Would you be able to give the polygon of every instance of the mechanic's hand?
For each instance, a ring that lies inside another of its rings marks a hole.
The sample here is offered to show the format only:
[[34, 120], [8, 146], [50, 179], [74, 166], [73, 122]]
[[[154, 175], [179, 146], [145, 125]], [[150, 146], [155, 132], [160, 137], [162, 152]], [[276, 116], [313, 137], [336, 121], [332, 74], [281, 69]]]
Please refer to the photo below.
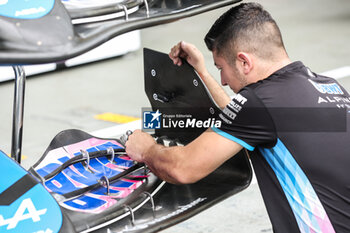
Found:
[[186, 60], [189, 64], [193, 66], [193, 67], [200, 75], [205, 73], [207, 72], [203, 55], [194, 45], [183, 41], [181, 41], [170, 50], [169, 56], [172, 60], [175, 65], [181, 66], [182, 64], [181, 58], [186, 59]]
[[148, 133], [145, 133], [140, 130], [135, 130], [128, 138], [128, 140], [125, 145], [126, 147], [126, 152], [131, 159], [139, 162], [143, 162], [143, 154], [147, 152], [156, 142]]

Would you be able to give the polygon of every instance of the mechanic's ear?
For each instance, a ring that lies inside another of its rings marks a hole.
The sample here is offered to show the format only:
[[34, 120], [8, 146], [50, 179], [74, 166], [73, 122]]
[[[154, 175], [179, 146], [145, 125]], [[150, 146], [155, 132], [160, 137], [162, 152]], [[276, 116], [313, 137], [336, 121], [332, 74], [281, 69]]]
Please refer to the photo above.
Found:
[[253, 62], [252, 58], [248, 53], [240, 52], [237, 55], [237, 61], [238, 65], [244, 74], [247, 74], [252, 70], [253, 66]]

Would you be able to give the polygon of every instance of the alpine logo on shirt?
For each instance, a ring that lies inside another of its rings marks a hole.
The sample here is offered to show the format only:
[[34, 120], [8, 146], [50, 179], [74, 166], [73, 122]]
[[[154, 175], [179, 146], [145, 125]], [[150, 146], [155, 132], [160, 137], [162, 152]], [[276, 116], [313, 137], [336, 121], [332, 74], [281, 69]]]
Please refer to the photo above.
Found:
[[315, 82], [310, 79], [309, 80], [309, 81], [320, 93], [325, 94], [344, 94], [342, 90], [338, 84], [336, 83], [326, 83], [328, 84], [319, 83]]
[[344, 96], [344, 93], [340, 87], [337, 83], [318, 83], [309, 79], [308, 81], [315, 87], [317, 91], [326, 95], [320, 96], [319, 95], [317, 102], [318, 104], [327, 103], [331, 103], [335, 104], [338, 108], [350, 108], [350, 97]]

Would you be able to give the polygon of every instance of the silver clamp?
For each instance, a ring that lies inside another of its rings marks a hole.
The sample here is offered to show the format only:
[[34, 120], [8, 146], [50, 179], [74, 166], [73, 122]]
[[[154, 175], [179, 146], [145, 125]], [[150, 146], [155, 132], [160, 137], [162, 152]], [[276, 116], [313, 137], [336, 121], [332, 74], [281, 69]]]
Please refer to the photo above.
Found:
[[149, 17], [149, 8], [147, 0], [143, 0], [143, 1], [145, 5], [146, 11], [146, 15], [148, 19]]
[[88, 151], [84, 150], [81, 149], [80, 151], [82, 155], [83, 159], [86, 159], [86, 163], [85, 170], [89, 170], [88, 169], [90, 162], [90, 156]]
[[127, 130], [126, 133], [127, 136], [129, 137], [133, 132], [131, 130]]
[[124, 12], [125, 16], [125, 21], [128, 21], [128, 11], [126, 6], [122, 4], [117, 4], [119, 8], [120, 6]]
[[113, 164], [114, 163], [115, 153], [113, 147], [108, 147], [107, 150], [107, 155], [111, 155], [111, 159], [108, 161]]
[[126, 209], [130, 212], [132, 225], [134, 226], [135, 221], [134, 212], [132, 208], [128, 205], [123, 205], [125, 206], [125, 210]]
[[107, 194], [109, 197], [110, 195], [110, 186], [108, 178], [106, 176], [102, 176], [99, 181], [99, 182], [101, 185], [102, 186], [107, 188], [107, 193], [104, 194]]
[[106, 187], [107, 191], [105, 194], [108, 196], [114, 198], [112, 197], [117, 197], [118, 195], [118, 193], [111, 193], [110, 190], [110, 185], [109, 180], [106, 176], [102, 176], [98, 182], [102, 185], [100, 186]]
[[148, 192], [143, 192], [145, 195], [149, 197], [152, 207], [153, 215], [155, 211], [155, 206], [153, 196]]
[[133, 132], [131, 130], [127, 130], [125, 134], [120, 137], [120, 140], [123, 145], [125, 145], [125, 144], [127, 141], [129, 137]]

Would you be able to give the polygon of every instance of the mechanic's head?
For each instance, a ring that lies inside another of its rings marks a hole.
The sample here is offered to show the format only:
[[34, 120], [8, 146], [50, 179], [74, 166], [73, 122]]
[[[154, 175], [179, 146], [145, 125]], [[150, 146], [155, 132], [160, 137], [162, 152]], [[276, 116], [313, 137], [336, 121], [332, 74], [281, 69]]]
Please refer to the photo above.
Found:
[[215, 64], [221, 72], [222, 85], [229, 85], [236, 93], [245, 86], [256, 81], [254, 75], [253, 68], [256, 73], [260, 66], [279, 61], [283, 57], [288, 57], [285, 50], [280, 31], [276, 23], [269, 13], [263, 9], [261, 5], [256, 3], [244, 3], [230, 9], [219, 18], [210, 29], [205, 38], [205, 42], [209, 50], [213, 52]]

